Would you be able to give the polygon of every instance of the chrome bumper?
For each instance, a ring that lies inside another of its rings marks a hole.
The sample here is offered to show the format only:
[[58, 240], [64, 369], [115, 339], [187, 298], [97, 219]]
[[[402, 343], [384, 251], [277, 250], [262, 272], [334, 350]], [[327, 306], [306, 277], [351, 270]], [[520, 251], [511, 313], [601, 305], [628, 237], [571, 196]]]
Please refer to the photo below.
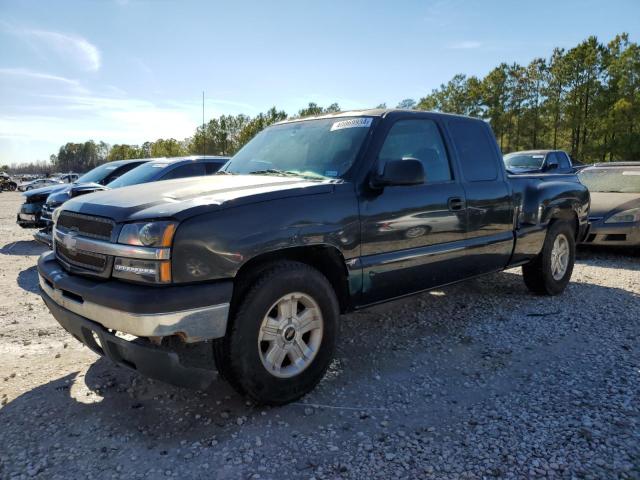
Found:
[[87, 319], [91, 320], [109, 329], [141, 337], [161, 337], [175, 335], [180, 336], [185, 342], [190, 343], [223, 337], [226, 331], [230, 303], [219, 304], [205, 307], [174, 312], [147, 314], [136, 314], [115, 309], [84, 300], [73, 295], [65, 294], [64, 290], [54, 289], [43, 276], [39, 275], [40, 287], [47, 296], [59, 306]]
[[51, 249], [52, 247], [52, 237], [50, 233], [45, 231], [40, 230], [33, 234], [34, 239], [40, 243], [41, 243], [47, 246]]

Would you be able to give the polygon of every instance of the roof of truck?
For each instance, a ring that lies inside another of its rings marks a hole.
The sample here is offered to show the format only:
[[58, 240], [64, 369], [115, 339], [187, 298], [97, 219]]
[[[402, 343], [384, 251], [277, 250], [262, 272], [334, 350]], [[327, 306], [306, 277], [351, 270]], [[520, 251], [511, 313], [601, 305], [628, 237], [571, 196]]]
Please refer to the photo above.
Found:
[[276, 123], [276, 125], [308, 120], [325, 119], [348, 117], [357, 117], [361, 116], [374, 117], [384, 117], [392, 113], [402, 112], [409, 113], [428, 113], [455, 118], [461, 118], [471, 120], [484, 121], [481, 119], [463, 115], [421, 110], [401, 109], [364, 109], [360, 110], [353, 110], [337, 112], [299, 118], [290, 118]]

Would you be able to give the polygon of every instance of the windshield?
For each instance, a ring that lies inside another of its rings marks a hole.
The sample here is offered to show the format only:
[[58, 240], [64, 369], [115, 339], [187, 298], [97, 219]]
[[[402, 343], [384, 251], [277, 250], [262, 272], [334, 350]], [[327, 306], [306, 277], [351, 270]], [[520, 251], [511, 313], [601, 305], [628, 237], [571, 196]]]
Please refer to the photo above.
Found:
[[99, 183], [103, 180], [112, 172], [121, 166], [121, 164], [106, 163], [91, 170], [79, 178], [75, 183]]
[[262, 131], [235, 155], [223, 169], [227, 173], [246, 174], [255, 173], [276, 175], [286, 173], [319, 178], [340, 178], [351, 167], [373, 121], [372, 117], [352, 117], [311, 120], [273, 126]]
[[504, 162], [507, 169], [513, 168], [536, 169], [540, 169], [543, 165], [545, 154], [528, 154], [512, 153], [504, 156]]
[[150, 161], [139, 166], [124, 174], [107, 185], [110, 188], [117, 188], [144, 183], [154, 180], [156, 175], [171, 164], [170, 162], [158, 162]]
[[640, 193], [640, 168], [635, 168], [599, 168], [582, 170], [579, 174], [580, 181], [592, 192], [632, 193]]

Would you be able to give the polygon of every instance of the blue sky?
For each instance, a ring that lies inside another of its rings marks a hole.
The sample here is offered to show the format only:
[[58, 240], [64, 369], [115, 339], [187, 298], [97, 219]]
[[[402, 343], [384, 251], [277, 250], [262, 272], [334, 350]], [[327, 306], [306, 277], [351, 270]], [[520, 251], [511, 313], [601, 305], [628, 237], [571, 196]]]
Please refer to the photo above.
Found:
[[518, 1], [487, 0], [361, 1], [171, 1], [167, 0], [21, 1], [0, 0], [0, 164], [46, 159], [67, 141], [103, 140], [109, 143], [138, 143], [163, 137], [185, 138], [201, 123], [201, 94], [205, 90], [207, 118], [224, 113], [254, 115], [274, 105], [292, 114], [312, 100], [324, 106], [337, 101], [343, 109], [371, 107], [383, 102], [392, 107], [405, 97], [418, 99], [457, 73], [484, 75], [501, 61], [526, 63], [536, 56], [549, 56], [554, 46], [571, 47], [592, 34], [606, 41], [626, 30], [634, 41], [640, 41], [640, 0]]

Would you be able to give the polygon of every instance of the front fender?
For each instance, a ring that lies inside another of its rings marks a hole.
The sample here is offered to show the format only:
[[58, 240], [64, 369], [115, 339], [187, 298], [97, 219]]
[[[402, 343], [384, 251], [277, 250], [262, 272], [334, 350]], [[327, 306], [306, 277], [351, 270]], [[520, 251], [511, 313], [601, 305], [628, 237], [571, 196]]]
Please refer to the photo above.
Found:
[[182, 222], [176, 231], [172, 255], [172, 278], [175, 283], [194, 282], [234, 277], [243, 265], [260, 254], [296, 247], [315, 245], [329, 245], [337, 248], [346, 260], [359, 256], [360, 233], [356, 198], [352, 187], [348, 184], [340, 184], [330, 193], [294, 198], [287, 198], [234, 207], [196, 216]]

